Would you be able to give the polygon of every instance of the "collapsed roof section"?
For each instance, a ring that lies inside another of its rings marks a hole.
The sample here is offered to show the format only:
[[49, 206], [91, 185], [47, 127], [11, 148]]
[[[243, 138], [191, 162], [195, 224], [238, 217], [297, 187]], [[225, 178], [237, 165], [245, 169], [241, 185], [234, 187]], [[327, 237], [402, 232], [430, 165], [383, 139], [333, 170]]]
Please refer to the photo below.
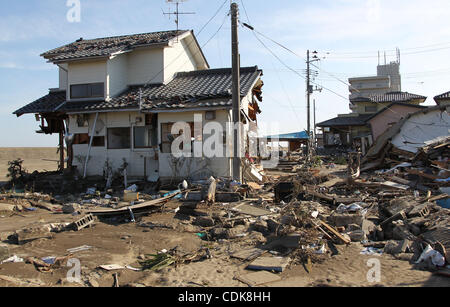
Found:
[[398, 122], [379, 137], [363, 159], [363, 163], [368, 165], [367, 169], [375, 168], [381, 165], [390, 151], [394, 150], [402, 155], [413, 156], [429, 145], [449, 141], [450, 121], [449, 108], [444, 106], [437, 106], [418, 111], [418, 112], [410, 114]]

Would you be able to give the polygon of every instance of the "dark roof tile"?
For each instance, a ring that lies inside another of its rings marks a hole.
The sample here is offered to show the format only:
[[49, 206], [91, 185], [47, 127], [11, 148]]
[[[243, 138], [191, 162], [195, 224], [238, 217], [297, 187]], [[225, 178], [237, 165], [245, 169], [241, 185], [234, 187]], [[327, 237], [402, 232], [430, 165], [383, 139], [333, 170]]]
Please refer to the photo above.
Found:
[[[227, 107], [231, 106], [231, 94], [232, 80], [231, 69], [226, 68], [224, 69], [215, 69], [178, 73], [174, 79], [166, 85], [150, 85], [146, 87], [137, 86], [133, 86], [120, 95], [107, 102], [103, 101], [95, 102], [68, 102], [57, 111], [72, 112], [95, 111], [118, 109], [139, 109], [140, 89], [142, 89], [142, 109], [147, 111], [156, 110], [183, 108], [210, 107]], [[241, 96], [247, 95], [252, 89], [253, 85], [261, 75], [262, 71], [256, 66], [241, 68]], [[210, 100], [220, 100], [213, 102]]]
[[12, 113], [18, 116], [29, 113], [49, 113], [54, 111], [55, 109], [66, 101], [66, 91], [51, 91], [50, 93], [31, 103]]
[[338, 117], [325, 121], [316, 125], [319, 127], [324, 127], [345, 126], [362, 126], [366, 125], [367, 120], [373, 115], [371, 114], [362, 114], [364, 115], [352, 116], [348, 116]]
[[353, 103], [358, 102], [363, 102], [384, 103], [407, 102], [414, 100], [420, 99], [421, 100], [426, 100], [427, 97], [406, 92], [388, 92], [390, 93], [382, 94], [376, 94], [370, 95], [366, 97], [359, 97], [351, 99], [352, 104]]
[[190, 31], [185, 30], [179, 31], [168, 31], [148, 33], [129, 35], [84, 40], [80, 40], [46, 52], [40, 55], [54, 62], [74, 59], [101, 56], [108, 56], [114, 53], [128, 51], [140, 46], [143, 46], [168, 43], [171, 39]]

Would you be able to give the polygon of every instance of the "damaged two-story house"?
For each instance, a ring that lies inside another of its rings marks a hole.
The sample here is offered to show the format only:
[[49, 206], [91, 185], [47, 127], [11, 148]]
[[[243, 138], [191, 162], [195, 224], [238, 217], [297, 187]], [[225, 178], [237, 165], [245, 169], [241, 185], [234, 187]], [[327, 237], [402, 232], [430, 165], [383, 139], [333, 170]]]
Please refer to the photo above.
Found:
[[[60, 134], [60, 148], [67, 142], [67, 159], [62, 149], [60, 166], [75, 169], [83, 176], [103, 175], [106, 166], [116, 170], [127, 164], [127, 176], [143, 178], [153, 181], [180, 178], [204, 178], [210, 176], [232, 177], [232, 157], [215, 157], [175, 158], [171, 152], [171, 145], [177, 135], [172, 135], [172, 126], [179, 121], [194, 126], [194, 116], [202, 118], [202, 125], [214, 120], [224, 127], [232, 122], [232, 68], [211, 69], [192, 31], [167, 31], [160, 32], [85, 40], [81, 39], [67, 45], [46, 52], [41, 55], [59, 68], [59, 88], [49, 90], [47, 95], [14, 112], [18, 116], [25, 114], [34, 114], [41, 124], [39, 133]], [[241, 119], [243, 126], [240, 145], [246, 147], [248, 132], [257, 128], [258, 101], [262, 101], [261, 90], [263, 83], [261, 79], [262, 71], [257, 66], [241, 68]], [[201, 141], [207, 136], [192, 128], [192, 140]], [[224, 136], [219, 142], [225, 151], [228, 144]]]

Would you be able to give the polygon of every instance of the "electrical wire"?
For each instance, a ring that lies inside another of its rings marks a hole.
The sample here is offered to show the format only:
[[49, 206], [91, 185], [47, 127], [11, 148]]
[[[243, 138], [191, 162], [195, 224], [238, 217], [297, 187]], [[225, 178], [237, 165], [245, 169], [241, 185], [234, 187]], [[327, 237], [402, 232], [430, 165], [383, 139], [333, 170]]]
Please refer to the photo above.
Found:
[[[143, 88], [146, 88], [149, 84], [151, 82], [155, 79], [162, 73], [170, 66], [178, 60], [184, 53], [184, 51], [182, 51], [169, 63], [157, 73], [152, 76], [144, 85]], [[214, 14], [200, 30], [197, 35], [198, 37], [203, 31], [211, 22], [220, 12], [224, 6], [228, 1], [229, 0], [225, 0], [222, 4]], [[197, 40], [192, 40], [188, 45], [187, 43], [187, 48], [188, 48]], [[198, 54], [199, 52], [195, 53]]]
[[[308, 62], [303, 57], [295, 52], [289, 48], [278, 42], [258, 31], [253, 27], [249, 25], [244, 23], [243, 25], [254, 32], [260, 35], [269, 40], [275, 44], [286, 50], [296, 56], [303, 60], [304, 62]], [[329, 75], [340, 82], [352, 88], [356, 91], [359, 92], [359, 90], [355, 88], [350, 84], [348, 82], [344, 81], [339, 78], [328, 72], [311, 62], [310, 61], [310, 65]], [[313, 82], [310, 82], [325, 89], [332, 92], [332, 93], [336, 94], [341, 97], [344, 97], [339, 94], [338, 94], [331, 90], [326, 88], [323, 86]]]

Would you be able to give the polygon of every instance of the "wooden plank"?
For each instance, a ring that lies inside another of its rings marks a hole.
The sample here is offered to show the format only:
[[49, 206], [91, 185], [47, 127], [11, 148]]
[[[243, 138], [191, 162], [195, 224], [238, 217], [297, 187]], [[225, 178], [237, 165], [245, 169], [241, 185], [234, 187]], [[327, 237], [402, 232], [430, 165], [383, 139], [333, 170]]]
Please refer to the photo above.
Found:
[[131, 210], [143, 209], [150, 208], [156, 206], [165, 204], [168, 201], [180, 193], [172, 195], [158, 199], [146, 202], [136, 205], [119, 209], [97, 209], [86, 211], [89, 213], [96, 215], [120, 214], [130, 213], [128, 208], [131, 208]]
[[321, 187], [330, 188], [334, 186], [339, 183], [343, 183], [346, 181], [343, 179], [339, 178], [335, 178], [331, 180], [330, 180], [319, 185], [317, 186]]
[[347, 245], [351, 243], [351, 241], [345, 238], [336, 230], [324, 222], [320, 220], [319, 219], [320, 224], [325, 227], [325, 229], [329, 231], [337, 237]]
[[406, 170], [407, 173], [420, 176], [421, 177], [426, 178], [432, 180], [441, 179], [445, 179], [438, 176], [433, 175], [424, 173], [418, 170], [410, 169]]
[[388, 178], [394, 182], [409, 186], [410, 187], [416, 189], [420, 191], [427, 192], [428, 190], [428, 188], [424, 187], [424, 186], [408, 180], [396, 176], [392, 176]]

